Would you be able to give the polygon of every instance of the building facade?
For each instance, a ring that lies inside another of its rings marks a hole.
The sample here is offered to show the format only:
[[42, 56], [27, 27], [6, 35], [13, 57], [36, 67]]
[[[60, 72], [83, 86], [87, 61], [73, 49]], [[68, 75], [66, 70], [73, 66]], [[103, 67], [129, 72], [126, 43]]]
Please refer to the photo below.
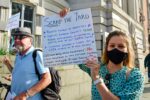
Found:
[[34, 42], [34, 46], [37, 47], [42, 47], [42, 42], [41, 37], [42, 33], [41, 26], [41, 17], [44, 16], [49, 16], [53, 14], [57, 14], [62, 8], [66, 7], [70, 7], [72, 9], [70, 10], [75, 10], [85, 8], [91, 8], [92, 12], [94, 28], [95, 33], [97, 50], [98, 50], [100, 56], [104, 46], [105, 38], [109, 32], [113, 31], [114, 30], [120, 30], [126, 32], [132, 38], [135, 51], [137, 57], [136, 58], [136, 63], [139, 68], [142, 64], [143, 54], [148, 51], [148, 0], [131, 0], [133, 1], [127, 0], [76, 0], [0, 0], [1, 4], [0, 5], [0, 29], [1, 35], [0, 33], [1, 38], [7, 36], [8, 34], [8, 39], [1, 39], [0, 44], [1, 44], [0, 48], [2, 48], [4, 44], [9, 44], [7, 40], [9, 39], [11, 31], [9, 31], [5, 30], [7, 24], [8, 18], [9, 18], [13, 15], [19, 12], [21, 12], [20, 18], [20, 22], [19, 26], [22, 27], [27, 27], [31, 28], [32, 32], [33, 33], [35, 37]]
[[[148, 39], [149, 33], [148, 28], [149, 30], [148, 23], [149, 20], [148, 15], [148, 0], [0, 0], [0, 48], [4, 48], [9, 43], [8, 39], [10, 38], [10, 33], [14, 30], [10, 31], [6, 31], [5, 28], [7, 24], [8, 18], [9, 18], [14, 14], [21, 12], [20, 21], [20, 27], [30, 27], [35, 38], [34, 39], [34, 46], [37, 47], [42, 47], [42, 42], [41, 37], [42, 33], [41, 26], [41, 17], [44, 16], [49, 16], [53, 14], [57, 14], [62, 8], [66, 7], [70, 7], [71, 11], [86, 8], [91, 8], [95, 35], [97, 51], [98, 51], [100, 58], [105, 44], [106, 35], [107, 36], [111, 31], [116, 30], [120, 30], [124, 32], [129, 35], [132, 39], [132, 42], [136, 56], [135, 63], [138, 68], [143, 71], [144, 70], [144, 66], [143, 62], [145, 55], [149, 52], [149, 48]], [[61, 93], [62, 99], [65, 100], [90, 100], [91, 97], [90, 88], [91, 81], [89, 76], [85, 73], [80, 70], [76, 65], [69, 65], [69, 67], [63, 67], [59, 68], [62, 78], [62, 83], [63, 87]]]

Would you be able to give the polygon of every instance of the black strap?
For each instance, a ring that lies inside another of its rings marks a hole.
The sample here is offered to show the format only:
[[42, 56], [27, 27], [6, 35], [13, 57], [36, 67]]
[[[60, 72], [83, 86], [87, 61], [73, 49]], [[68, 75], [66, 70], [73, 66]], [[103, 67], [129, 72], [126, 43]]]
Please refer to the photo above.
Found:
[[36, 73], [38, 76], [40, 80], [40, 74], [37, 68], [36, 60], [37, 52], [38, 51], [43, 51], [40, 49], [36, 49], [34, 50], [32, 55], [35, 67], [35, 68]]

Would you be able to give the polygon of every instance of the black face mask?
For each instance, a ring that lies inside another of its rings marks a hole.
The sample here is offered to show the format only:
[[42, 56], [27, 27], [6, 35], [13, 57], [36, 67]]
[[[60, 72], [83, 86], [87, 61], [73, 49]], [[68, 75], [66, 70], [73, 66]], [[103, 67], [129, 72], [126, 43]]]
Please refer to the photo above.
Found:
[[115, 64], [119, 64], [124, 60], [127, 58], [128, 53], [123, 52], [115, 48], [116, 49], [110, 50], [112, 51], [107, 51], [107, 55], [109, 59], [110, 60]]

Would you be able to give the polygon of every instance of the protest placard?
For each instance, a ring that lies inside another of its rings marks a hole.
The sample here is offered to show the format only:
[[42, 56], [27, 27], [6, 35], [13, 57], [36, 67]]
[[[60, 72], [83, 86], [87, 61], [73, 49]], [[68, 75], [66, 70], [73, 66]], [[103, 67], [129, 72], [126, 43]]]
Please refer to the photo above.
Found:
[[43, 51], [44, 65], [47, 67], [57, 66], [61, 65], [76, 64], [81, 64], [86, 62], [84, 61], [88, 58], [97, 60], [97, 55], [95, 41], [95, 37], [93, 27], [92, 17], [90, 8], [86, 9], [85, 9], [69, 12], [66, 16], [62, 18], [58, 15], [48, 16], [43, 17], [42, 19], [43, 45]]
[[19, 26], [20, 13], [18, 13], [16, 14], [11, 16], [8, 21], [6, 28], [6, 30], [10, 30], [16, 28], [20, 27]]

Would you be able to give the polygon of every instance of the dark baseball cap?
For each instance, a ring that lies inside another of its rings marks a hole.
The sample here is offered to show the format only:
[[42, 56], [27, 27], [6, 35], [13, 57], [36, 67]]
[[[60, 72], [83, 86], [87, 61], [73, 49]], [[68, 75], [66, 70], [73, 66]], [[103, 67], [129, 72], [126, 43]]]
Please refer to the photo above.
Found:
[[22, 27], [14, 29], [15, 30], [12, 34], [12, 36], [26, 36], [33, 37], [31, 33], [31, 32], [30, 28], [25, 27]]

